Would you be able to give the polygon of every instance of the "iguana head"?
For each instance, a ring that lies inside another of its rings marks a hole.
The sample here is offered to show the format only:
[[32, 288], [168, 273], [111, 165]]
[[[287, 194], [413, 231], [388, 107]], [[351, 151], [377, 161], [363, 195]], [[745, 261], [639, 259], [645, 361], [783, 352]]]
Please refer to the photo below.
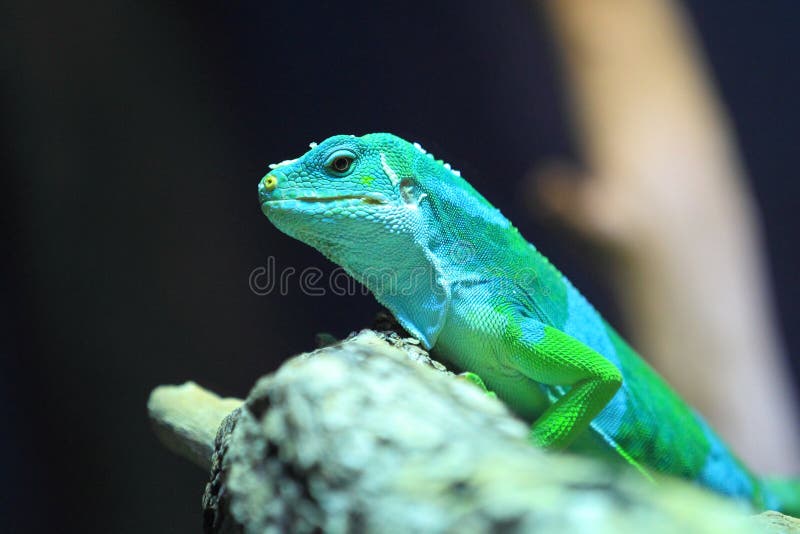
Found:
[[329, 138], [298, 158], [272, 165], [269, 173], [260, 180], [258, 188], [262, 211], [279, 230], [314, 247], [368, 287], [379, 301], [390, 309], [401, 324], [427, 347], [432, 347], [445, 320], [450, 292], [438, 259], [430, 249], [431, 238], [441, 226], [431, 211], [422, 182], [430, 184], [441, 173], [452, 172], [426, 154], [419, 145], [409, 143], [393, 135], [378, 133], [360, 137], [340, 135]]
[[445, 321], [450, 297], [450, 278], [460, 276], [459, 268], [473, 274], [479, 255], [470, 253], [465, 260], [463, 251], [491, 254], [494, 248], [506, 251], [505, 237], [510, 223], [446, 163], [436, 160], [419, 146], [390, 134], [376, 133], [360, 137], [340, 135], [327, 139], [298, 158], [272, 165], [269, 173], [260, 180], [258, 188], [262, 211], [279, 230], [314, 247], [368, 287], [379, 301], [390, 309], [403, 326], [427, 347], [432, 347]]
[[284, 232], [313, 246], [347, 269], [357, 270], [358, 256], [380, 251], [383, 257], [396, 247], [408, 246], [408, 239], [419, 233], [421, 222], [418, 207], [419, 199], [413, 196], [412, 167], [420, 151], [413, 145], [393, 135], [379, 133], [360, 137], [341, 135], [331, 137], [318, 145], [311, 143], [311, 149], [299, 158], [272, 165], [269, 173], [261, 179], [258, 188], [262, 210], [274, 225]]

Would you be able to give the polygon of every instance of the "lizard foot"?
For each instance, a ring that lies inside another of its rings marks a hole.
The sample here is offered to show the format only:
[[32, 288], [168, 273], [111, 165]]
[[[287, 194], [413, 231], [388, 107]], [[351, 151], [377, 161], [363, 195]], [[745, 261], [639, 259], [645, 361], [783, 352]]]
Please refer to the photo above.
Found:
[[489, 396], [493, 398], [497, 398], [496, 394], [488, 389], [484, 382], [477, 374], [470, 372], [464, 372], [457, 375], [457, 378], [461, 379], [473, 384], [478, 387], [482, 390]]

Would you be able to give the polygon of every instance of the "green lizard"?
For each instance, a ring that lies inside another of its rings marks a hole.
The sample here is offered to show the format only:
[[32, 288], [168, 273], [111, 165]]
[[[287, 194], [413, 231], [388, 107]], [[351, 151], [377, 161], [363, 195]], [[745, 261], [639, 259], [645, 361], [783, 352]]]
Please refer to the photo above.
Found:
[[258, 185], [262, 211], [278, 229], [314, 247], [362, 283], [394, 314], [401, 325], [437, 355], [461, 370], [477, 374], [515, 413], [532, 422], [530, 440], [543, 448], [588, 451], [624, 460], [648, 477], [651, 470], [687, 478], [720, 493], [751, 502], [755, 507], [799, 511], [800, 495], [793, 481], [767, 481], [753, 476], [706, 423], [635, 352], [556, 268], [491, 204], [447, 164], [436, 160], [421, 147], [390, 134], [378, 133], [360, 137], [340, 135], [329, 138], [297, 159], [274, 164]]

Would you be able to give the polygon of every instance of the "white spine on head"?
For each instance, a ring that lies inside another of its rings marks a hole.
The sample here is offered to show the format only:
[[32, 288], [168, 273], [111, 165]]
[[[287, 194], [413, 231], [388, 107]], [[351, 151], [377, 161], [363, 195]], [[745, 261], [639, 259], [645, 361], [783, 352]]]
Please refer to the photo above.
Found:
[[277, 163], [269, 164], [269, 167], [271, 170], [288, 165], [289, 165], [297, 161], [297, 159], [292, 159], [290, 160], [285, 160], [281, 162]]
[[[423, 154], [426, 154], [429, 158], [434, 159], [434, 156], [426, 151], [418, 142], [414, 142], [413, 145], [417, 150]], [[444, 163], [443, 161], [443, 166], [449, 171], [450, 171], [457, 176], [461, 176], [460, 171], [453, 169], [449, 163]]]

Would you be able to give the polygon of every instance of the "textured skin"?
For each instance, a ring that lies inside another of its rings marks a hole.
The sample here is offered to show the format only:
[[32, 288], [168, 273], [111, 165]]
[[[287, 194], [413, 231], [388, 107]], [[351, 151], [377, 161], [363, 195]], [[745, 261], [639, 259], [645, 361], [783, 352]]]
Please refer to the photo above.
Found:
[[333, 136], [297, 159], [276, 164], [258, 185], [262, 212], [282, 231], [313, 246], [369, 288], [406, 329], [437, 355], [462, 370], [474, 372], [518, 414], [532, 422], [531, 440], [542, 447], [570, 449], [626, 461], [645, 475], [652, 470], [687, 478], [720, 493], [751, 502], [756, 508], [794, 509], [794, 505], [780, 500], [793, 497], [794, 486], [783, 484], [779, 493], [750, 473], [703, 420], [627, 344], [557, 269], [519, 234], [517, 229], [448, 165], [433, 158], [420, 147], [387, 133], [361, 136]]

